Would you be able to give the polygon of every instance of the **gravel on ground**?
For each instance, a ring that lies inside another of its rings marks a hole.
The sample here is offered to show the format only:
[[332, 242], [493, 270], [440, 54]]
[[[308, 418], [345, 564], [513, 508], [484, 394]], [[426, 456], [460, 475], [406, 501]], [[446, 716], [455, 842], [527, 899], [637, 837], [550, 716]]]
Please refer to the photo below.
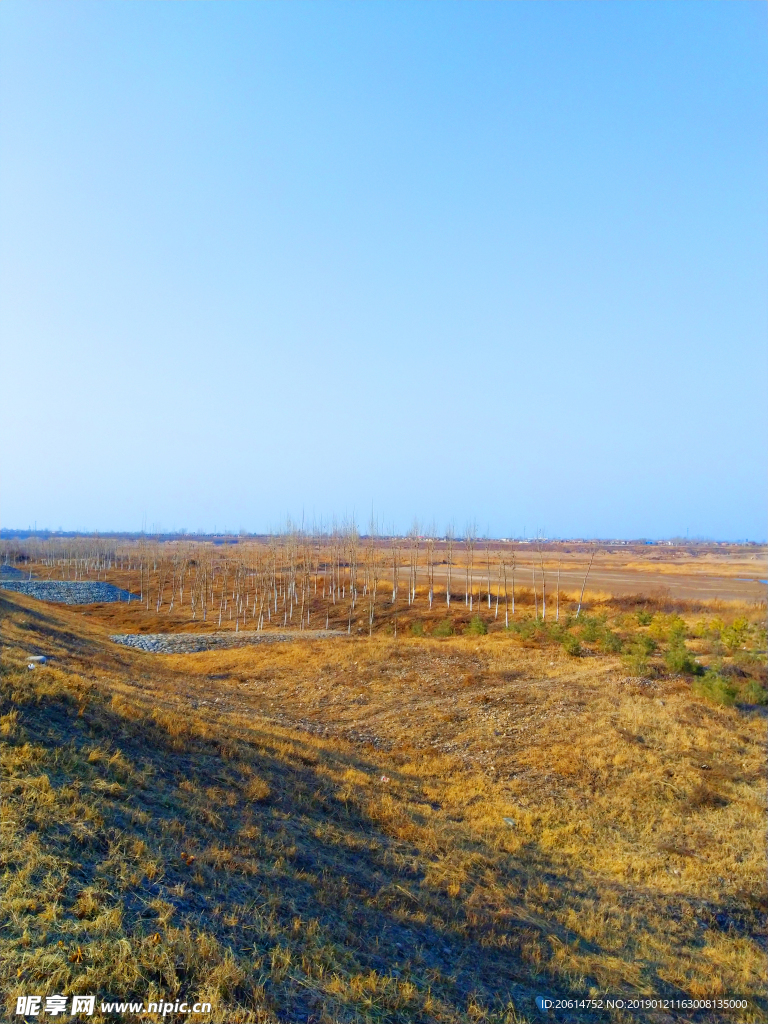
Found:
[[6, 579], [2, 577], [0, 588], [13, 591], [44, 601], [74, 605], [122, 602], [139, 599], [136, 595], [132, 595], [127, 591], [106, 582], [89, 581], [31, 580]]
[[116, 643], [150, 653], [176, 654], [181, 653], [195, 653], [208, 650], [240, 647], [254, 644], [288, 642], [301, 639], [310, 640], [324, 639], [345, 635], [342, 631], [326, 630], [298, 630], [294, 632], [278, 632], [232, 631], [201, 634], [186, 633], [174, 634], [124, 634], [112, 635], [108, 638]]

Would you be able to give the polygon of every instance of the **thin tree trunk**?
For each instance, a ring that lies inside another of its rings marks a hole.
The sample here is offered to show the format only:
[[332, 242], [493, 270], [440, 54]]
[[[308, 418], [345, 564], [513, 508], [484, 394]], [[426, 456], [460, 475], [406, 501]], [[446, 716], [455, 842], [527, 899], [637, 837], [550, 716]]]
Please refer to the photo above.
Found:
[[545, 621], [546, 617], [546, 603], [545, 580], [545, 571], [541, 546], [539, 543], [538, 548], [542, 577], [542, 621]]
[[452, 559], [453, 543], [452, 530], [448, 538], [447, 578], [446, 585], [446, 600], [447, 608], [450, 610], [452, 573]]
[[595, 555], [595, 548], [593, 548], [590, 560], [585, 575], [582, 586], [577, 610], [576, 614], [576, 618], [578, 618], [580, 613], [585, 589], [587, 581]]

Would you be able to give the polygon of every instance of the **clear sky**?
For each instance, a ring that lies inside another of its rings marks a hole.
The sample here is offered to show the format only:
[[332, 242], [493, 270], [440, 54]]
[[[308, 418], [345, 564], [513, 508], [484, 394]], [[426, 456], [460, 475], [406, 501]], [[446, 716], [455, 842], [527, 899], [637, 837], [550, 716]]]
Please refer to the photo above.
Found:
[[270, 529], [290, 516], [308, 523], [354, 515], [364, 529], [373, 509], [381, 529], [407, 530], [414, 520], [497, 535], [648, 537], [680, 535], [761, 539], [766, 537], [768, 408], [768, 7], [761, 2], [559, 3], [6, 3], [0, 4], [0, 526], [77, 529]]

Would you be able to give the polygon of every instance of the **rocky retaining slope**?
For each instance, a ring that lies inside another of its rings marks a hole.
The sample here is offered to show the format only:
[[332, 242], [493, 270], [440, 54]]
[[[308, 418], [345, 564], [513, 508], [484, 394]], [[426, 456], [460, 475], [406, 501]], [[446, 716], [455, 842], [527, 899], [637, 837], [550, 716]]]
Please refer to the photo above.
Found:
[[127, 591], [105, 582], [88, 581], [30, 580], [7, 579], [3, 577], [0, 581], [0, 588], [23, 594], [44, 601], [74, 605], [121, 602], [139, 599], [134, 595], [130, 595]]
[[109, 639], [116, 643], [135, 648], [146, 652], [167, 654], [194, 653], [208, 650], [238, 647], [263, 643], [287, 642], [299, 639], [314, 640], [346, 635], [340, 631], [326, 630], [298, 630], [294, 632], [236, 632], [232, 631], [203, 634], [191, 633], [169, 634], [127, 634], [111, 635]]
[[0, 580], [23, 580], [28, 579], [29, 573], [21, 570], [9, 564], [2, 564], [0, 567]]

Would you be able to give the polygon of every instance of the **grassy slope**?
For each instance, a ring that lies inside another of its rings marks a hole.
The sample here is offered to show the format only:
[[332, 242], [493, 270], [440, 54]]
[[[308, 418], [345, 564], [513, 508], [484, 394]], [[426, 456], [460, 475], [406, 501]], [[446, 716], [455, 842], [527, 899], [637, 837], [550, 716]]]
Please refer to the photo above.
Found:
[[[112, 647], [80, 614], [4, 593], [2, 603], [3, 867], [7, 916], [0, 952], [9, 1016], [17, 994], [70, 991], [149, 1000], [155, 993], [211, 1000], [216, 1021], [460, 1021], [533, 1019], [536, 993], [761, 994], [765, 987], [764, 719], [758, 714], [707, 705], [679, 678], [643, 684], [626, 679], [617, 657], [573, 659], [501, 635], [431, 639], [358, 638], [163, 658]], [[27, 672], [24, 654], [53, 653], [52, 666]], [[758, 1008], [744, 1019], [764, 1019]]]

